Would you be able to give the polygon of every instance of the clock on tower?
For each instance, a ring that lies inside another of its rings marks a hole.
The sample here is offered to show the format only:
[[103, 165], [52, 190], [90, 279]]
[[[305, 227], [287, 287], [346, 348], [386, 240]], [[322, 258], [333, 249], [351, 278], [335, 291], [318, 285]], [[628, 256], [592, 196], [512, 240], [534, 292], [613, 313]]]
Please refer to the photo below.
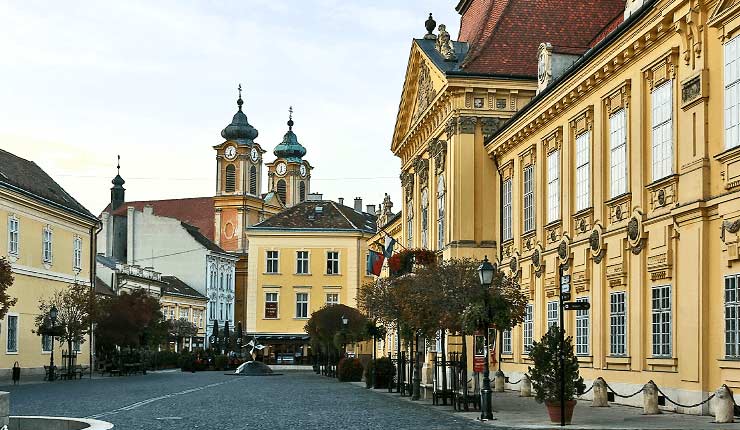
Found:
[[311, 165], [303, 158], [307, 151], [298, 141], [297, 137], [293, 131], [294, 122], [292, 118], [292, 106], [289, 110], [289, 120], [287, 124], [289, 129], [285, 134], [281, 143], [275, 147], [273, 153], [277, 157], [275, 161], [267, 165], [270, 184], [270, 191], [274, 192], [285, 206], [289, 207], [306, 200], [310, 191], [310, 177]]

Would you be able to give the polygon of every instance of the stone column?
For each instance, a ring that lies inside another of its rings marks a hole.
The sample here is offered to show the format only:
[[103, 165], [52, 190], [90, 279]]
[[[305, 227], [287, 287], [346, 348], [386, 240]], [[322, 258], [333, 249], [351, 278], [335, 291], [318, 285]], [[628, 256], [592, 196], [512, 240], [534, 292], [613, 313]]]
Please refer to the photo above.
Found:
[[505, 388], [505, 377], [504, 373], [500, 370], [497, 370], [494, 374], [494, 392], [504, 392]]
[[525, 373], [522, 377], [520, 384], [520, 397], [531, 397], [531, 382], [529, 378]]
[[723, 384], [720, 388], [715, 391], [714, 407], [715, 423], [734, 423], [734, 402], [733, 395], [727, 386]]
[[661, 412], [658, 407], [658, 390], [656, 385], [653, 381], [649, 381], [643, 388], [643, 414], [647, 415], [660, 414]]
[[608, 407], [608, 393], [606, 383], [603, 378], [599, 377], [594, 381], [593, 386], [593, 392], [592, 407]]

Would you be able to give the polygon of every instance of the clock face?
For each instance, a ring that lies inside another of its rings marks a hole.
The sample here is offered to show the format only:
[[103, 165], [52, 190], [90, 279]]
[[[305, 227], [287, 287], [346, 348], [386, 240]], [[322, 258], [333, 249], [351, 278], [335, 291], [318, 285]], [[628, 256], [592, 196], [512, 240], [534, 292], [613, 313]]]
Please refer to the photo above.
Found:
[[230, 160], [233, 160], [236, 156], [236, 148], [233, 146], [229, 146], [225, 149], [224, 153], [225, 157]]
[[281, 162], [276, 166], [276, 171], [278, 175], [282, 175], [281, 176], [285, 174], [287, 170], [287, 167], [285, 163]]
[[307, 173], [307, 169], [305, 165], [301, 165], [299, 170], [302, 177], [305, 177]]
[[255, 162], [257, 161], [259, 157], [259, 153], [256, 148], [252, 148], [250, 153], [250, 157], [253, 162]]

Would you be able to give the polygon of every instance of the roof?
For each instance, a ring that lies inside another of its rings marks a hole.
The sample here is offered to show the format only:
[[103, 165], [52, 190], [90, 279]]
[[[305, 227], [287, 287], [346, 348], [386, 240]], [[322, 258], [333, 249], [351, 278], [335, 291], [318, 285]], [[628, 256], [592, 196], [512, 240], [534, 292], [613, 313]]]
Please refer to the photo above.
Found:
[[203, 235], [197, 227], [181, 222], [181, 224], [185, 229], [198, 243], [202, 245], [207, 249], [211, 251], [224, 253], [225, 251], [209, 239]]
[[73, 213], [92, 220], [97, 218], [68, 193], [42, 169], [35, 162], [24, 159], [4, 150], [0, 149], [0, 185], [20, 192]]
[[[249, 230], [269, 229], [288, 230], [292, 229], [303, 230], [315, 230], [324, 231], [328, 230], [347, 231], [359, 231], [374, 234], [377, 230], [375, 214], [361, 213], [349, 207], [332, 201], [321, 200], [319, 201], [306, 201], [285, 210], [249, 228]], [[321, 212], [317, 214], [317, 207], [321, 207]]]
[[461, 66], [468, 52], [468, 44], [463, 42], [453, 41], [452, 42], [456, 55], [457, 60], [453, 61], [445, 60], [440, 52], [436, 48], [436, 40], [420, 39], [414, 39], [414, 43], [416, 43], [437, 68], [444, 73], [461, 71]]
[[95, 279], [94, 291], [96, 295], [115, 296], [115, 293], [111, 287], [104, 281], [100, 278], [96, 276]]
[[625, 4], [623, 0], [471, 0], [458, 9], [463, 13], [458, 40], [469, 43], [471, 49], [462, 64], [462, 68], [465, 72], [505, 75], [537, 77], [537, 51], [540, 43], [546, 42], [565, 50], [580, 54], [592, 46], [599, 35], [623, 15]]
[[96, 262], [102, 265], [111, 269], [116, 269], [116, 261], [114, 258], [105, 256], [105, 255], [99, 253], [97, 254], [96, 255]]
[[[152, 206], [154, 215], [175, 218], [182, 222], [199, 229], [202, 235], [208, 238], [214, 238], [214, 201], [213, 197], [197, 197], [195, 198], [190, 198], [125, 202], [111, 214], [113, 215], [126, 216], [127, 208], [132, 206], [138, 211], [143, 211], [144, 206]], [[111, 210], [109, 205], [104, 211]]]
[[191, 287], [175, 276], [162, 276], [161, 279], [166, 285], [162, 288], [162, 295], [173, 295], [206, 300], [207, 298], [196, 290]]

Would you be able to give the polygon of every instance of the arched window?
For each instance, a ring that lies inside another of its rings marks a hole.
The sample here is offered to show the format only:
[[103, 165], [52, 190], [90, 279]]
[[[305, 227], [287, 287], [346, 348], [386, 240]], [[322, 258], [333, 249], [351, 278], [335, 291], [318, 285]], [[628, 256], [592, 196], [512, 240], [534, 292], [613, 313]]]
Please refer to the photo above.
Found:
[[306, 186], [305, 182], [301, 181], [299, 187], [299, 194], [300, 202], [302, 202], [305, 200], [306, 194]]
[[426, 188], [422, 191], [421, 212], [421, 244], [422, 248], [427, 249], [428, 247], [428, 210], [429, 204], [428, 191]]
[[285, 180], [281, 179], [280, 179], [277, 184], [277, 193], [280, 199], [283, 204], [286, 204], [286, 184]]
[[257, 173], [256, 166], [252, 165], [250, 168], [249, 180], [250, 182], [250, 194], [255, 195], [257, 195]]
[[445, 186], [444, 177], [440, 175], [437, 186], [437, 207], [438, 211], [437, 226], [437, 239], [438, 237], [437, 249], [440, 250], [444, 247], [445, 239], [444, 233], [445, 221]]
[[226, 168], [225, 191], [228, 192], [234, 192], [236, 183], [236, 176], [235, 167], [233, 164], [229, 164]]
[[413, 248], [413, 201], [409, 200], [407, 204], [407, 211], [406, 215], [407, 219], [407, 248]]

